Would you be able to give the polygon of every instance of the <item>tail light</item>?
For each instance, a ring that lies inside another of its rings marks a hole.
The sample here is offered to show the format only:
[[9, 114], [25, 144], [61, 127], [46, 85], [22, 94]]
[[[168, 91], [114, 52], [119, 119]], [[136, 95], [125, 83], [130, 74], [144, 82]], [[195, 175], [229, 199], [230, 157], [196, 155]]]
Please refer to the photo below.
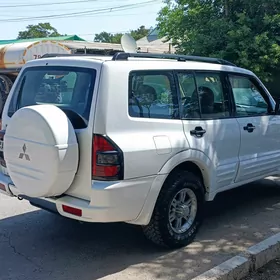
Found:
[[106, 181], [115, 180], [123, 180], [123, 154], [117, 145], [113, 143], [110, 139], [105, 136], [99, 135], [93, 135], [92, 159], [92, 179], [97, 180], [102, 180]]

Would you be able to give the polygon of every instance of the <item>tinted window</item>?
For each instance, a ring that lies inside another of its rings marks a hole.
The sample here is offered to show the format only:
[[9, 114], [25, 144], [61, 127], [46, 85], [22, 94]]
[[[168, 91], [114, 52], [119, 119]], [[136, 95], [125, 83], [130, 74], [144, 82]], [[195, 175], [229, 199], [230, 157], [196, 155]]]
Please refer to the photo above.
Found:
[[199, 99], [197, 93], [195, 79], [193, 73], [189, 73], [185, 72], [187, 73], [178, 73], [178, 80], [181, 96], [183, 112], [183, 118], [189, 118], [193, 119], [200, 118], [200, 110]]
[[227, 94], [224, 91], [221, 74], [217, 73], [206, 72], [204, 73], [195, 73], [199, 99], [200, 101], [201, 114], [202, 118], [222, 118], [229, 117], [230, 113], [229, 112], [229, 103]]
[[262, 114], [266, 114], [269, 110], [269, 103], [265, 99], [266, 94], [261, 88], [256, 86], [256, 83], [253, 82], [252, 78], [242, 76], [234, 75], [229, 75], [229, 79], [231, 84], [235, 103], [236, 109], [236, 116], [246, 116]]
[[71, 115], [72, 116], [79, 116], [86, 121], [88, 121], [95, 79], [96, 71], [89, 69], [74, 67], [57, 67], [49, 66], [47, 67], [39, 67], [27, 68], [22, 75], [12, 99], [9, 109], [9, 116], [12, 116], [13, 113], [20, 108], [31, 105], [50, 104], [55, 105]]
[[195, 74], [189, 73], [178, 73], [178, 79], [183, 105], [183, 117], [186, 118], [224, 118], [230, 116], [229, 108], [229, 104], [228, 95], [225, 93], [222, 81], [222, 77], [219, 73], [205, 72], [195, 72]]
[[178, 100], [176, 92], [176, 89], [172, 74], [161, 72], [135, 72], [130, 76], [129, 99], [129, 115], [133, 117], [148, 118], [171, 119], [178, 118]]

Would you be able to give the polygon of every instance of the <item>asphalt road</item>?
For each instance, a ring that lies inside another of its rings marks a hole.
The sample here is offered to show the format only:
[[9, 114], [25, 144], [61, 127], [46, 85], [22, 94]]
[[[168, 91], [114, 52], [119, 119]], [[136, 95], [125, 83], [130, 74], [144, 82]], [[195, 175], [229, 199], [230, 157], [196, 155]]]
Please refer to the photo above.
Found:
[[140, 228], [125, 224], [81, 224], [75, 221], [57, 216], [31, 206], [26, 202], [0, 195], [0, 280], [7, 280], [67, 280], [93, 280], [97, 279], [116, 280], [146, 280], [159, 279], [163, 280], [178, 279], [189, 279], [221, 263], [237, 253], [271, 235], [280, 232], [280, 183], [266, 179], [219, 195], [214, 202], [208, 204], [205, 221], [195, 242], [185, 248], [174, 251], [160, 250], [149, 243], [143, 236]]

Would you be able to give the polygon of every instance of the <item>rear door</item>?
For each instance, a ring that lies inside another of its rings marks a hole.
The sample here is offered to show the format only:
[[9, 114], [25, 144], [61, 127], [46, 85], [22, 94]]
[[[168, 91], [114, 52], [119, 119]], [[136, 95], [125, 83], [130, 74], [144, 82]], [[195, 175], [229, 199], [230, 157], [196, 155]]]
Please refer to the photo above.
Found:
[[239, 171], [237, 175], [236, 182], [240, 182], [268, 175], [279, 169], [280, 159], [280, 142], [279, 138], [280, 126], [280, 116], [274, 114], [271, 102], [269, 96], [258, 80], [251, 76], [235, 74], [229, 74], [229, 82], [231, 86], [235, 105], [234, 109], [236, 118], [240, 128], [241, 134], [241, 145], [239, 154], [240, 164]]
[[[69, 118], [75, 130], [79, 146], [79, 166], [74, 180], [70, 188], [68, 189], [67, 194], [84, 199], [90, 198], [92, 176], [91, 175], [91, 152], [92, 142], [93, 120], [94, 112], [92, 108], [92, 103], [95, 103], [101, 66], [101, 64], [92, 62], [84, 61], [82, 63], [78, 60], [71, 60], [71, 67], [69, 61], [65, 60], [55, 59], [41, 64], [39, 60], [33, 63], [40, 64], [34, 66], [24, 68], [16, 83], [15, 88], [9, 97], [3, 113], [3, 128], [5, 129], [9, 124], [10, 119], [16, 111], [23, 107], [31, 105], [50, 104], [54, 105], [61, 109]], [[4, 167], [2, 172], [7, 174], [8, 170]]]
[[212, 184], [217, 188], [221, 188], [226, 187], [234, 182], [239, 162], [238, 157], [240, 146], [240, 132], [239, 125], [236, 120], [231, 114], [231, 104], [229, 100], [229, 89], [225, 82], [225, 75], [220, 72], [198, 71], [192, 72], [182, 71], [177, 73], [177, 77], [180, 89], [182, 102], [183, 122], [185, 134], [191, 148], [205, 154], [212, 162], [214, 167], [213, 180]]

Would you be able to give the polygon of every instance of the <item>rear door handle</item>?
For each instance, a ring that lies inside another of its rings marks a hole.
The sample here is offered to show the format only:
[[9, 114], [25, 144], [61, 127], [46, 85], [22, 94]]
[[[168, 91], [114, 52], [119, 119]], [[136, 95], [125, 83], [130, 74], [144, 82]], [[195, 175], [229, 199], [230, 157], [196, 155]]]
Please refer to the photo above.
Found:
[[254, 127], [252, 123], [248, 123], [247, 126], [245, 126], [242, 128], [246, 131], [248, 131], [248, 133], [252, 133], [256, 128], [255, 125]]
[[202, 127], [198, 126], [200, 127], [195, 127], [195, 129], [190, 131], [190, 135], [193, 136], [200, 138], [204, 136], [203, 135], [206, 133], [206, 129], [205, 131]]

